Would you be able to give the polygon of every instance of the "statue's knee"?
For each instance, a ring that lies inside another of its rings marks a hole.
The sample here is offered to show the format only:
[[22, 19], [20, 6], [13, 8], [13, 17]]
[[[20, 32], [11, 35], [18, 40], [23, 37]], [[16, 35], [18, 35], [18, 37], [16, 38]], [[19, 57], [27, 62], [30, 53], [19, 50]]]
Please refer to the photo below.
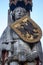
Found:
[[10, 65], [19, 65], [19, 63], [15, 61], [16, 62], [13, 61], [8, 64]]

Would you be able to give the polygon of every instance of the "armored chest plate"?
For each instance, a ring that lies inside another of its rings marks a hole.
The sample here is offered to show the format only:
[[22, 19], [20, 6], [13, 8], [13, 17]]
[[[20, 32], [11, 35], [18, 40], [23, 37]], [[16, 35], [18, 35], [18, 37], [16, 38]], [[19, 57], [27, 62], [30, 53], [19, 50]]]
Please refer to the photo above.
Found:
[[26, 42], [33, 43], [39, 41], [42, 35], [42, 32], [40, 28], [31, 18], [26, 15], [27, 16], [22, 17], [21, 19], [17, 20], [13, 23], [10, 25], [13, 30], [17, 33], [20, 38]]

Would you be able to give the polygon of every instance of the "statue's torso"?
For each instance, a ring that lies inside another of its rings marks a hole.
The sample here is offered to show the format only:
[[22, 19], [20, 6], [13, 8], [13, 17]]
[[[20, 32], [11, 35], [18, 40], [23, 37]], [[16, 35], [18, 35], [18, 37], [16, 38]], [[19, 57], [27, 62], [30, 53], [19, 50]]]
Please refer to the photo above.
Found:
[[[20, 61], [24, 61], [29, 60], [27, 61], [32, 61], [40, 55], [41, 49], [40, 42], [34, 44], [32, 48], [31, 47], [29, 44], [31, 43], [27, 43], [20, 39], [18, 35], [12, 30], [10, 29], [12, 28], [7, 28], [5, 31], [9, 29], [10, 35], [9, 37], [9, 35], [6, 31], [5, 39], [6, 38], [6, 42], [15, 41], [13, 40], [17, 41], [15, 42], [13, 47], [15, 48], [13, 49], [11, 47], [11, 45], [10, 47], [8, 43], [8, 45], [4, 44], [3, 45], [2, 47], [4, 48], [2, 49], [13, 50], [13, 53], [14, 51], [13, 55], [17, 57], [16, 58], [20, 60]], [[6, 37], [6, 35], [8, 35], [7, 38]], [[4, 34], [3, 33], [3, 35], [4, 35]], [[9, 40], [10, 41], [8, 41], [8, 40]], [[9, 47], [9, 48], [8, 49], [8, 47]], [[40, 50], [39, 51], [39, 49], [40, 49]]]

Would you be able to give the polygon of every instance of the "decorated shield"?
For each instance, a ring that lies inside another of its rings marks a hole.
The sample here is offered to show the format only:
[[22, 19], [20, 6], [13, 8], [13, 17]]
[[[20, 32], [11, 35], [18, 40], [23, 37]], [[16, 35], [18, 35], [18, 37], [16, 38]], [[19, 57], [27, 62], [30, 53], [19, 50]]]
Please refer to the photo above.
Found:
[[31, 18], [26, 15], [27, 16], [22, 17], [21, 19], [17, 20], [13, 23], [10, 25], [13, 30], [17, 33], [20, 38], [26, 42], [32, 43], [37, 42], [39, 41], [42, 35], [42, 32], [40, 28]]

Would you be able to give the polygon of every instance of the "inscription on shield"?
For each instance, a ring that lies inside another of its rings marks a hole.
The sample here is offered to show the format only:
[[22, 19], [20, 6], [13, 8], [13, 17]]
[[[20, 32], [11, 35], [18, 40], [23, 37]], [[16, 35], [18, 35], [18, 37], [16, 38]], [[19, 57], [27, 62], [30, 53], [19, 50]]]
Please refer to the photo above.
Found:
[[11, 23], [11, 27], [19, 36], [21, 38], [26, 42], [33, 43], [39, 41], [42, 35], [42, 32], [40, 28], [30, 17], [26, 16], [24, 16], [24, 17], [18, 20], [16, 20], [12, 25]]

